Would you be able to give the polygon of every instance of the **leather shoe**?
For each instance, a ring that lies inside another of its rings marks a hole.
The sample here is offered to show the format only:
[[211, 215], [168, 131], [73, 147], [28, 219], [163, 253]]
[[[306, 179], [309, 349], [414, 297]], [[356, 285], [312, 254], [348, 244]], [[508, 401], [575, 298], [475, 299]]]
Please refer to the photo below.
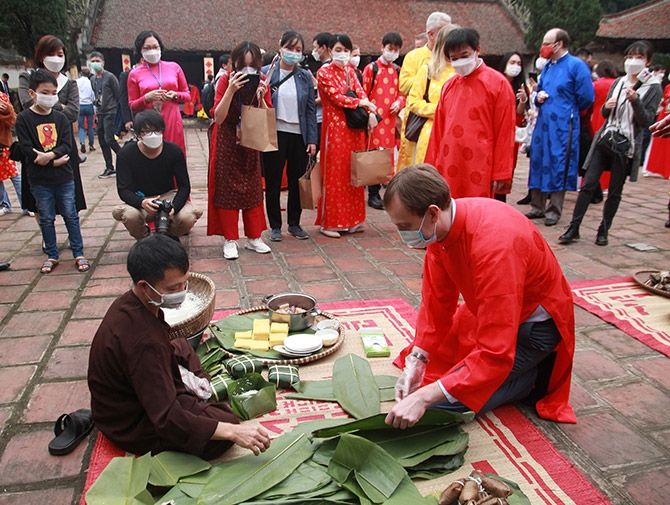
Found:
[[579, 227], [571, 224], [568, 228], [565, 233], [560, 236], [558, 240], [560, 244], [568, 244], [580, 239], [579, 231]]
[[547, 217], [544, 222], [545, 226], [553, 226], [557, 224], [558, 222], [558, 218], [552, 217]]
[[521, 199], [516, 202], [517, 205], [526, 205], [530, 204], [531, 200], [531, 196], [529, 191], [528, 193], [525, 197]]
[[604, 246], [608, 245], [608, 233], [606, 229], [601, 225], [598, 229], [595, 244], [600, 246]]
[[5, 271], [9, 269], [10, 267], [10, 263], [8, 262], [0, 262], [0, 271]]
[[535, 210], [534, 210], [525, 214], [526, 217], [530, 219], [537, 219], [544, 218], [545, 214], [542, 212]]
[[370, 195], [367, 202], [369, 207], [380, 210], [384, 209], [383, 201], [378, 194], [376, 195]]

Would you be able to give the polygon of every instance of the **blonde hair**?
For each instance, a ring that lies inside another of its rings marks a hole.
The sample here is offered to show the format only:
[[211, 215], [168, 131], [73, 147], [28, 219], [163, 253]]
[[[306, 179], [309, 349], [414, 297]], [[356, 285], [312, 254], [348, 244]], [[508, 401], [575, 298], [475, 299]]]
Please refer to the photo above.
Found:
[[460, 26], [453, 24], [447, 24], [438, 33], [432, 53], [428, 68], [429, 77], [432, 79], [437, 79], [448, 65], [449, 61], [447, 56], [445, 55], [444, 48], [448, 34]]

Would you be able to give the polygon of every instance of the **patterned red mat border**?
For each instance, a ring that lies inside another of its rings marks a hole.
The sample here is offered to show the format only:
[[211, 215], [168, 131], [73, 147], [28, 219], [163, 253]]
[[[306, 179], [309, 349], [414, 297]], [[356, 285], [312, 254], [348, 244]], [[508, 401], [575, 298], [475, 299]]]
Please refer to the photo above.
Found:
[[657, 296], [639, 287], [631, 276], [621, 276], [611, 278], [570, 282], [573, 293], [574, 303], [580, 307], [597, 316], [601, 319], [615, 326], [640, 342], [666, 356], [670, 358], [670, 346], [664, 345], [660, 343], [652, 337], [636, 328], [628, 321], [620, 318], [611, 311], [602, 308], [595, 304], [590, 302], [587, 298], [578, 294], [575, 290], [586, 288], [604, 286], [627, 282], [632, 284], [642, 293], [652, 296]]
[[[610, 501], [575, 466], [568, 458], [557, 450], [549, 440], [520, 410], [513, 406], [505, 406], [495, 410], [495, 414], [506, 427], [526, 449], [544, 468], [561, 490], [578, 505], [610, 505]], [[85, 493], [112, 459], [125, 454], [102, 435], [98, 434], [91, 456], [85, 485], [80, 501], [80, 505], [86, 505]], [[409, 323], [414, 327], [416, 320], [416, 311], [405, 299], [389, 299], [344, 301], [319, 304], [320, 308], [332, 312], [342, 309], [391, 306]], [[497, 427], [484, 416], [477, 421], [482, 428], [489, 433], [494, 433], [500, 440], [501, 448], [512, 456], [517, 452], [513, 441], [508, 439]], [[518, 467], [521, 474], [531, 476], [538, 483], [541, 479], [535, 470], [526, 463], [522, 466], [518, 466], [513, 457], [509, 460]], [[548, 504], [559, 505], [563, 503], [548, 486], [544, 490], [546, 494], [544, 501]], [[486, 461], [472, 463], [475, 467], [483, 471], [488, 471]], [[217, 311], [213, 317], [214, 321], [235, 311]]]

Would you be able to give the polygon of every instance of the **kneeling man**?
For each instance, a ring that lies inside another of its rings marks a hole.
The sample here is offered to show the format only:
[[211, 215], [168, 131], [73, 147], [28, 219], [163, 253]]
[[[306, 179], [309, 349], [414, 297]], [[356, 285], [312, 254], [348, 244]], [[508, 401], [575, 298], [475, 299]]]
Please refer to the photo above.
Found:
[[143, 111], [135, 116], [134, 125], [138, 140], [127, 143], [118, 154], [116, 174], [118, 194], [125, 204], [116, 207], [112, 214], [117, 221], [121, 221], [134, 238], [139, 239], [149, 234], [147, 223], [154, 220], [159, 209], [158, 201], [169, 201], [172, 207], [169, 217], [168, 236], [177, 237], [188, 234], [202, 214], [202, 210], [195, 209], [189, 201], [190, 193], [190, 182], [185, 157], [180, 147], [173, 143], [162, 141], [166, 123], [157, 111], [151, 109]]
[[199, 359], [184, 339], [168, 340], [169, 325], [164, 321], [161, 307], [176, 308], [182, 303], [187, 292], [189, 263], [186, 251], [177, 241], [162, 235], [153, 235], [134, 244], [128, 253], [127, 268], [133, 282], [132, 289], [117, 299], [108, 310], [93, 340], [89, 356], [88, 383], [91, 395], [91, 408], [95, 424], [102, 433], [123, 450], [138, 454], [170, 450], [191, 453], [207, 459], [218, 457], [234, 443], [251, 450], [257, 455], [271, 445], [269, 435], [262, 429], [240, 423], [227, 404], [204, 401], [210, 395], [209, 382], [201, 369]]
[[443, 177], [430, 165], [418, 165], [399, 172], [390, 182], [384, 196], [385, 207], [405, 243], [411, 247], [426, 247], [421, 302], [414, 341], [398, 357], [396, 364], [405, 368], [396, 385], [396, 403], [387, 417], [387, 423], [402, 428], [415, 424], [429, 407], [461, 411], [471, 410], [480, 414], [506, 403], [522, 400], [533, 401], [541, 418], [574, 424], [576, 418], [568, 402], [575, 342], [573, 305], [570, 288], [551, 249], [533, 224], [515, 209], [495, 200], [482, 198], [451, 199], [449, 189]]

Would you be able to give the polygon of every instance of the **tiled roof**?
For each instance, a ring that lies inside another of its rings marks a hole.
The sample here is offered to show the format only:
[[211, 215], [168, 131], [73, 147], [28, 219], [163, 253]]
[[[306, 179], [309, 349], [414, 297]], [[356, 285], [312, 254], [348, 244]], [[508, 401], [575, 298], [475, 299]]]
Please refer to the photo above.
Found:
[[601, 38], [624, 39], [648, 39], [653, 40], [670, 39], [670, 0], [653, 0], [626, 10], [605, 16], [601, 20], [596, 36]]
[[412, 48], [415, 35], [424, 30], [427, 16], [434, 11], [444, 11], [452, 16], [453, 22], [465, 27], [473, 27], [481, 33], [482, 53], [498, 55], [511, 50], [526, 51], [521, 27], [515, 17], [497, 0], [454, 1], [368, 0], [359, 2], [332, 0], [327, 2], [284, 0], [188, 0], [184, 1], [170, 0], [104, 0], [102, 11], [97, 20], [91, 43], [98, 48], [131, 48], [135, 37], [142, 30], [153, 29], [160, 35], [166, 46], [172, 50], [195, 51], [227, 51], [243, 40], [252, 40], [267, 49], [275, 49], [282, 33], [291, 28], [303, 34], [309, 47], [313, 36], [320, 31], [347, 32], [364, 53], [378, 53], [382, 35], [388, 31], [399, 31], [405, 42], [405, 51]]

